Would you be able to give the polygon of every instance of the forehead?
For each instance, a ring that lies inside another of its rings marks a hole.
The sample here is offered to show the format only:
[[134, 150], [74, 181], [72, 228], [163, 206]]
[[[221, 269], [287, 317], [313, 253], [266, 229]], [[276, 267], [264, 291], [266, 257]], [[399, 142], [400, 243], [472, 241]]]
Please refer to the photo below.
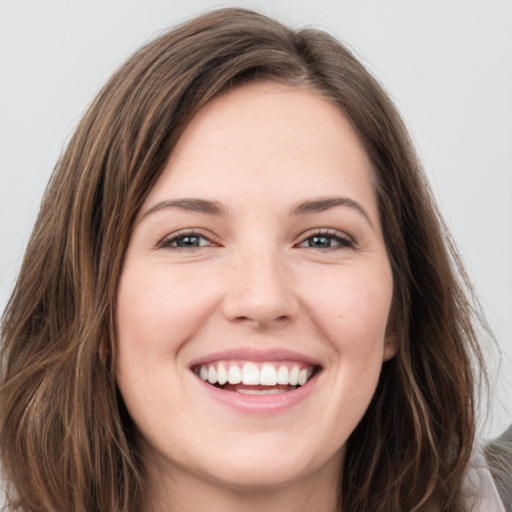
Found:
[[365, 150], [347, 118], [336, 105], [310, 89], [266, 82], [257, 82], [240, 87], [216, 97], [198, 112], [182, 134], [148, 200], [159, 200], [174, 196], [213, 196], [222, 201], [224, 197], [232, 199], [237, 192], [246, 201], [250, 195], [262, 202], [272, 198], [279, 201], [294, 200], [299, 196], [323, 196], [335, 193], [357, 196], [359, 200], [374, 202], [370, 166]]

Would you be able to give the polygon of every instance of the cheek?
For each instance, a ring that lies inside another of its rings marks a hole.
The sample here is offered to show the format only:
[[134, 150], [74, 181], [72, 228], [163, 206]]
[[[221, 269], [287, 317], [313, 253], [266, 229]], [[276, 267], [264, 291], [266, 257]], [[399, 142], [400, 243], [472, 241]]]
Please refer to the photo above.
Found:
[[336, 349], [342, 355], [352, 354], [356, 359], [366, 360], [372, 354], [382, 359], [385, 343], [386, 329], [392, 298], [392, 277], [387, 265], [383, 265], [375, 268], [374, 272], [365, 268], [340, 269], [337, 273], [324, 276], [320, 275], [315, 279], [306, 284], [310, 291], [310, 298], [309, 304], [311, 315], [316, 321], [317, 326], [323, 331], [323, 335]]
[[150, 438], [157, 444], [154, 425], [164, 410], [177, 415], [188, 398], [187, 389], [183, 387], [182, 378], [184, 369], [180, 362], [181, 348], [194, 336], [204, 323], [204, 319], [216, 299], [200, 279], [191, 279], [183, 269], [173, 273], [166, 266], [136, 265], [127, 260], [120, 282], [118, 293], [116, 319], [117, 340], [116, 347], [116, 369], [118, 385], [128, 410], [144, 437]]
[[147, 268], [141, 269], [127, 264], [123, 272], [118, 293], [117, 312], [117, 329], [119, 350], [144, 352], [146, 358], [152, 355], [157, 358], [164, 352], [177, 351], [182, 343], [189, 338], [216, 305], [215, 287], [205, 285], [204, 279], [194, 279], [184, 270], [176, 272], [151, 270]]
[[307, 317], [312, 321], [319, 338], [327, 348], [328, 359], [322, 379], [325, 387], [329, 389], [329, 395], [322, 403], [322, 416], [333, 420], [315, 424], [316, 434], [322, 439], [330, 439], [333, 445], [343, 446], [365, 413], [375, 392], [381, 371], [385, 350], [386, 327], [392, 298], [392, 280], [391, 273], [386, 265], [376, 267], [376, 272], [371, 272], [364, 268], [354, 266], [336, 269], [328, 268], [316, 273], [314, 277], [309, 273], [310, 279], [302, 281], [301, 295], [309, 299], [304, 303], [308, 311]]

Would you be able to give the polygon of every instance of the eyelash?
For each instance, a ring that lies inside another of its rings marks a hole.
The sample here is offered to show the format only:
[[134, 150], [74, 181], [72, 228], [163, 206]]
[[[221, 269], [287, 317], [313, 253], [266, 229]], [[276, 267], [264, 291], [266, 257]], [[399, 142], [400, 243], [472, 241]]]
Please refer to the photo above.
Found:
[[[355, 249], [356, 245], [352, 239], [333, 230], [325, 229], [315, 231], [311, 233], [294, 247], [303, 248], [310, 248], [322, 251], [327, 251], [347, 249]], [[164, 239], [158, 244], [158, 248], [166, 248], [174, 250], [185, 250], [191, 251], [199, 249], [206, 246], [218, 246], [211, 238], [201, 231], [197, 230], [186, 230], [180, 231]], [[302, 245], [315, 238], [325, 239], [328, 243], [336, 242], [336, 245], [331, 245], [327, 247], [315, 247]], [[178, 243], [186, 238], [197, 239], [200, 245], [181, 246], [177, 245]], [[207, 240], [207, 244], [201, 245], [201, 241]]]
[[[316, 238], [321, 238], [336, 242], [337, 245], [326, 247], [318, 247], [315, 249], [328, 251], [329, 250], [351, 249], [355, 249], [355, 244], [353, 240], [347, 236], [343, 235], [336, 231], [332, 230], [325, 229], [316, 231], [310, 234], [304, 240], [298, 244], [298, 247], [306, 247], [301, 244], [305, 243], [309, 240]], [[316, 248], [314, 247], [308, 247], [311, 248]]]
[[212, 241], [210, 237], [203, 233], [199, 230], [184, 230], [176, 233], [164, 239], [158, 244], [158, 248], [168, 248], [176, 250], [195, 250], [206, 245], [190, 246], [183, 246], [173, 245], [175, 242], [176, 244], [181, 240], [188, 238], [195, 238], [205, 240], [207, 240], [209, 246], [215, 246], [219, 245]]

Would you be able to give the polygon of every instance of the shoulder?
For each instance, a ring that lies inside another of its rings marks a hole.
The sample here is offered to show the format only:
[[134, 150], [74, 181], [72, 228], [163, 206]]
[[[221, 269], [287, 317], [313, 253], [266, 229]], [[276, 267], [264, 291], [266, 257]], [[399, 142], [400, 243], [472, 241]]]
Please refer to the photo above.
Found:
[[473, 457], [469, 468], [466, 474], [464, 485], [464, 490], [467, 497], [467, 501], [466, 508], [468, 512], [507, 512], [501, 499], [485, 458], [483, 448], [480, 447], [475, 453]]
[[497, 489], [503, 503], [506, 511], [512, 511], [512, 424], [500, 437], [490, 442], [484, 449], [485, 456], [489, 470], [494, 480]]

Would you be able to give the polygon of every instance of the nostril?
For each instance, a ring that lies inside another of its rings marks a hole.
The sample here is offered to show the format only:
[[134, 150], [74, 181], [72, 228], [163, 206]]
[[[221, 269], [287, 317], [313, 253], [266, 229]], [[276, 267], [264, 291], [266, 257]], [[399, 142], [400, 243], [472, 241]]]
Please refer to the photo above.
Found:
[[282, 315], [274, 317], [270, 315], [258, 315], [256, 314], [252, 316], [246, 316], [242, 315], [231, 318], [233, 322], [242, 324], [245, 323], [252, 323], [260, 327], [264, 327], [272, 325], [280, 325], [285, 323], [289, 321], [290, 317], [289, 315]]

